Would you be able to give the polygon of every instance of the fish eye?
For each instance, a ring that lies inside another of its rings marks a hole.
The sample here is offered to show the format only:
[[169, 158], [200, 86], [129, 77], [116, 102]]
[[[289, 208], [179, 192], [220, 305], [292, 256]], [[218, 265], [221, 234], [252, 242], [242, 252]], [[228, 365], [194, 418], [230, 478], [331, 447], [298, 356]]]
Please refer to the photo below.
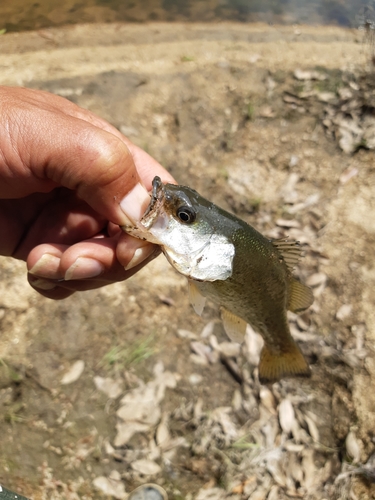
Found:
[[187, 224], [192, 223], [195, 221], [196, 215], [195, 211], [191, 208], [187, 206], [182, 206], [177, 209], [176, 215], [180, 220], [180, 221]]

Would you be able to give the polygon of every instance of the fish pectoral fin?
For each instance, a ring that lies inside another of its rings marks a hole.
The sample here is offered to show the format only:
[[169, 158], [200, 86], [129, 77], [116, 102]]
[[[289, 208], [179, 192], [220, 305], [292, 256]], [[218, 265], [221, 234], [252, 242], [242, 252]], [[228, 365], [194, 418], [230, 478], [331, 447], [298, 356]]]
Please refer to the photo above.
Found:
[[307, 362], [295, 341], [291, 338], [286, 350], [278, 353], [274, 352], [265, 344], [261, 352], [259, 367], [259, 379], [261, 383], [264, 383], [277, 381], [284, 377], [293, 376], [303, 376], [307, 377], [311, 375], [310, 367]]
[[206, 301], [206, 298], [202, 295], [197, 286], [192, 280], [188, 280], [188, 284], [189, 300], [195, 311], [200, 317], [204, 309]]
[[290, 286], [290, 293], [288, 306], [288, 310], [297, 313], [301, 312], [305, 310], [310, 307], [314, 300], [313, 294], [311, 289], [294, 278], [291, 279]]
[[246, 332], [247, 323], [241, 318], [232, 313], [223, 307], [220, 308], [222, 321], [226, 333], [231, 340], [235, 342], [242, 343]]

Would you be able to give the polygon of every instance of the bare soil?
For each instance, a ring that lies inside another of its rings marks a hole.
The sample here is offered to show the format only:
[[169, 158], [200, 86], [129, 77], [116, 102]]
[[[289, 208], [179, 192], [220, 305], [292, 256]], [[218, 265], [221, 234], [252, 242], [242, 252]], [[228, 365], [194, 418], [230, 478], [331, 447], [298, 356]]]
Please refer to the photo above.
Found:
[[[181, 184], [188, 184], [219, 205], [241, 217], [270, 237], [290, 236], [302, 241], [306, 253], [296, 274], [314, 287], [315, 303], [300, 320], [291, 315], [291, 327], [311, 365], [313, 374], [310, 380], [285, 380], [266, 388], [257, 382], [255, 335], [250, 333], [245, 346], [232, 352], [219, 321], [217, 308], [210, 303], [200, 319], [188, 304], [186, 280], [173, 271], [162, 255], [129, 281], [55, 302], [40, 297], [27, 285], [24, 263], [1, 258], [0, 307], [0, 483], [32, 498], [104, 498], [92, 481], [117, 471], [126, 492], [149, 480], [164, 486], [170, 499], [327, 498], [375, 499], [375, 308], [374, 299], [375, 271], [375, 182], [374, 151], [361, 147], [353, 154], [347, 154], [324, 128], [325, 92], [333, 93], [332, 109], [338, 105], [339, 89], [354, 89], [366, 67], [364, 49], [357, 31], [326, 27], [276, 27], [225, 23], [213, 24], [86, 25], [1, 35], [0, 84], [31, 86], [60, 94], [106, 118], [169, 169]], [[117, 447], [120, 396], [136, 397], [137, 388], [153, 387], [167, 387], [152, 409], [156, 419], [144, 429]], [[117, 397], [110, 397], [93, 382], [98, 375], [120, 381], [122, 389]], [[61, 385], [61, 379], [78, 359], [86, 363], [82, 374], [73, 384]], [[296, 78], [294, 70], [318, 71], [325, 79]], [[175, 383], [163, 382], [162, 374], [170, 372]], [[151, 471], [138, 459], [159, 466]], [[171, 449], [162, 444], [163, 431]], [[282, 413], [291, 406], [288, 418]]]

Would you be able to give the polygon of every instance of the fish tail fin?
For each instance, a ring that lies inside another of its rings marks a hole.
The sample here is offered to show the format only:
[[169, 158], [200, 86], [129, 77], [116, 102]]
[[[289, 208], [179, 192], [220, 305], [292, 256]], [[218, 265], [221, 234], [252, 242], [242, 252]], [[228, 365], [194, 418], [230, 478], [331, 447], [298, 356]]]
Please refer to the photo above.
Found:
[[286, 349], [278, 353], [273, 352], [265, 343], [260, 356], [259, 371], [259, 379], [261, 383], [264, 383], [276, 381], [284, 377], [293, 376], [303, 376], [307, 377], [311, 375], [310, 367], [307, 362], [295, 341], [291, 338]]

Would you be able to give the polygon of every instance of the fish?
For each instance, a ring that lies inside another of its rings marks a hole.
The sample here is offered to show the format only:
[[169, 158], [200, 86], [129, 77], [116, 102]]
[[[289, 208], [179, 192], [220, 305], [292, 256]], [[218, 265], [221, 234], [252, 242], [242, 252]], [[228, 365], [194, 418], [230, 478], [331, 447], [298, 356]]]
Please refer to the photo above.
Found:
[[312, 290], [295, 278], [291, 272], [301, 257], [301, 247], [297, 241], [285, 239], [268, 239], [246, 222], [212, 203], [190, 187], [172, 184], [164, 184], [158, 176], [153, 179], [150, 202], [140, 221], [134, 224], [130, 222], [122, 228], [129, 234], [160, 246], [169, 263], [188, 280], [190, 302], [197, 314], [201, 315], [208, 298], [219, 306], [224, 329], [231, 340], [242, 343], [248, 324], [264, 338], [264, 344], [260, 356], [258, 375], [261, 383], [273, 382], [289, 376], [311, 376], [310, 367], [290, 332], [287, 316], [287, 310], [299, 313], [307, 309], [313, 302]]

